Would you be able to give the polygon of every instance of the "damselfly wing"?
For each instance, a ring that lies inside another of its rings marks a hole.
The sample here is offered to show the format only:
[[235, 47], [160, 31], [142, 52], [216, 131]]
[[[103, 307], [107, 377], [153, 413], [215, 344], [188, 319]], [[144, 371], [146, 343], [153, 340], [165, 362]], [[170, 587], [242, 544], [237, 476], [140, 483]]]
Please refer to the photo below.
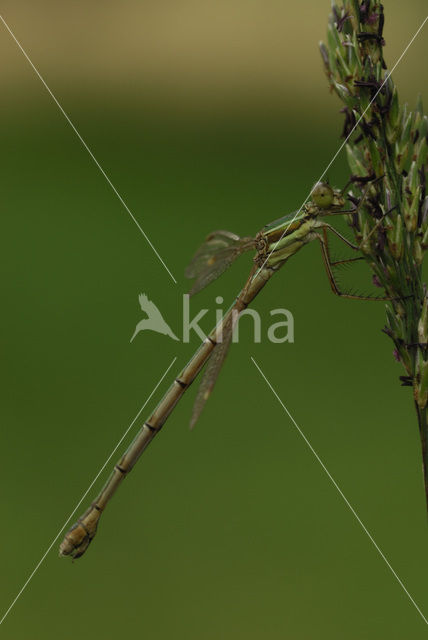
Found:
[[190, 429], [193, 429], [204, 407], [210, 396], [218, 377], [230, 347], [233, 333], [234, 326], [237, 320], [234, 321], [235, 314], [229, 317], [222, 331], [222, 341], [217, 343], [206, 365], [197, 393], [193, 407], [190, 425]]
[[[185, 273], [188, 278], [197, 278], [189, 294], [194, 295], [216, 279], [241, 255], [248, 250], [255, 248], [256, 242], [254, 238], [248, 237], [241, 238], [229, 231], [220, 230], [211, 233], [196, 253]], [[194, 404], [190, 424], [190, 429], [194, 427], [214, 387], [230, 347], [234, 328], [239, 313], [233, 313], [228, 317], [212, 353], [206, 365], [201, 382], [199, 386]]]
[[256, 243], [255, 238], [247, 237], [242, 238], [228, 231], [220, 230], [211, 233], [196, 253], [185, 272], [186, 277], [190, 279], [194, 278], [196, 279], [189, 293], [192, 296], [200, 291], [224, 273], [240, 255], [251, 249], [255, 249]]

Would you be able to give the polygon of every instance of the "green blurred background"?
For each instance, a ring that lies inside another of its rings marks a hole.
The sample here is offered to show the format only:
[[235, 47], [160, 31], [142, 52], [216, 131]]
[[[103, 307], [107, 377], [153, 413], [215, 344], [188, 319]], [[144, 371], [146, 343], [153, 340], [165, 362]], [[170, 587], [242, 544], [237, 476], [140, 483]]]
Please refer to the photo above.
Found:
[[[299, 206], [338, 147], [342, 123], [337, 99], [328, 93], [316, 44], [325, 35], [328, 1], [229, 0], [111, 1], [100, 3], [4, 0], [1, 12], [179, 282], [175, 286], [64, 119], [5, 28], [0, 29], [1, 80], [2, 270], [2, 458], [1, 609], [3, 614], [174, 356], [178, 372], [199, 342], [184, 345], [152, 332], [128, 342], [141, 315], [136, 295], [143, 290], [154, 300], [176, 332], [181, 333], [181, 296], [189, 286], [182, 275], [187, 262], [206, 234], [216, 227], [253, 235], [263, 224]], [[135, 634], [154, 639], [324, 639], [370, 640], [426, 637], [426, 626], [248, 358], [254, 356], [420, 607], [427, 615], [427, 531], [418, 437], [410, 390], [399, 387], [400, 366], [393, 361], [391, 345], [383, 334], [383, 304], [339, 300], [331, 294], [315, 244], [294, 258], [255, 302], [267, 324], [271, 308], [286, 307], [295, 315], [295, 344], [253, 344], [247, 318], [213, 395], [194, 433], [187, 430], [195, 388], [190, 391], [104, 514], [96, 540], [81, 561], [58, 560], [57, 542], [2, 626], [0, 636], [13, 640], [116, 638]], [[396, 60], [426, 15], [423, 1], [386, 0], [386, 39], [389, 64]], [[402, 99], [412, 103], [422, 89], [426, 104], [426, 33], [420, 34], [394, 75]], [[250, 267], [248, 256], [192, 302], [192, 310], [213, 305], [216, 294], [232, 301]], [[346, 274], [343, 281], [370, 290], [370, 274], [364, 268]], [[347, 168], [342, 155], [328, 173], [331, 181], [340, 186], [347, 181]], [[86, 507], [109, 473], [105, 472], [78, 511]], [[165, 380], [144, 413], [148, 413], [170, 382]]]

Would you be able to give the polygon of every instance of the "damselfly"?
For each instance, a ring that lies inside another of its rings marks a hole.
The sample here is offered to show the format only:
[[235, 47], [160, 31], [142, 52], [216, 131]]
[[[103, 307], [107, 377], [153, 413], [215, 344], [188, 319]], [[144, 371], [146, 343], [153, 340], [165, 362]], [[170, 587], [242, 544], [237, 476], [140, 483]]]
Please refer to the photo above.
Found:
[[334, 234], [351, 249], [357, 251], [361, 248], [351, 242], [324, 219], [329, 216], [347, 214], [356, 216], [371, 185], [366, 186], [364, 194], [357, 206], [352, 209], [344, 209], [345, 199], [342, 192], [332, 189], [327, 183], [319, 183], [312, 189], [312, 199], [296, 213], [287, 215], [267, 225], [254, 237], [240, 237], [227, 231], [218, 231], [211, 233], [194, 257], [186, 272], [186, 276], [195, 280], [190, 293], [195, 294], [219, 277], [240, 255], [251, 250], [256, 251], [251, 272], [236, 300], [217, 326], [210, 333], [183, 370], [174, 381], [150, 417], [144, 424], [127, 450], [116, 465], [106, 484], [90, 507], [69, 530], [60, 546], [60, 554], [78, 558], [85, 552], [95, 535], [101, 514], [123, 480], [133, 467], [143, 452], [163, 426], [179, 400], [201, 371], [207, 364], [195, 401], [191, 422], [193, 428], [211, 393], [230, 346], [233, 330], [240, 313], [248, 306], [275, 273], [295, 254], [304, 246], [313, 240], [319, 241], [325, 267], [332, 291], [337, 295], [349, 298], [380, 300], [385, 298], [354, 295], [340, 291], [332, 269], [339, 264], [359, 260], [361, 256], [333, 262], [330, 256], [328, 233]]

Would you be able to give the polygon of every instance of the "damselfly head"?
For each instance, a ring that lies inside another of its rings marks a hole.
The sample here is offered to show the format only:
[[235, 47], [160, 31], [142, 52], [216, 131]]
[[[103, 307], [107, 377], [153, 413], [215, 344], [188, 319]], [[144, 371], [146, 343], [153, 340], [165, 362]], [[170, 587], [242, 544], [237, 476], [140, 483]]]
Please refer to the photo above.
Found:
[[329, 184], [322, 182], [318, 182], [314, 187], [311, 194], [311, 197], [315, 205], [322, 209], [326, 209], [330, 207], [335, 204], [335, 195], [334, 191]]

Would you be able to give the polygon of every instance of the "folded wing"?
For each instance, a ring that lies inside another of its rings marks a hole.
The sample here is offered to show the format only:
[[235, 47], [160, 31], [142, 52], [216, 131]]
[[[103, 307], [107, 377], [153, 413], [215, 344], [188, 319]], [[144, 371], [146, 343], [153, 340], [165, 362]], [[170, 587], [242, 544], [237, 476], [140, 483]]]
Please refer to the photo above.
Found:
[[210, 396], [218, 377], [230, 347], [234, 328], [238, 314], [233, 317], [231, 314], [226, 322], [223, 331], [222, 341], [215, 346], [204, 371], [202, 379], [198, 389], [193, 408], [190, 424], [190, 429], [193, 429], [204, 407]]
[[202, 246], [199, 248], [185, 272], [186, 277], [190, 279], [195, 278], [195, 280], [189, 294], [191, 296], [200, 291], [223, 274], [240, 255], [249, 250], [255, 248], [255, 239], [250, 237], [241, 238], [235, 234], [224, 230], [220, 230], [212, 233], [208, 236]]

